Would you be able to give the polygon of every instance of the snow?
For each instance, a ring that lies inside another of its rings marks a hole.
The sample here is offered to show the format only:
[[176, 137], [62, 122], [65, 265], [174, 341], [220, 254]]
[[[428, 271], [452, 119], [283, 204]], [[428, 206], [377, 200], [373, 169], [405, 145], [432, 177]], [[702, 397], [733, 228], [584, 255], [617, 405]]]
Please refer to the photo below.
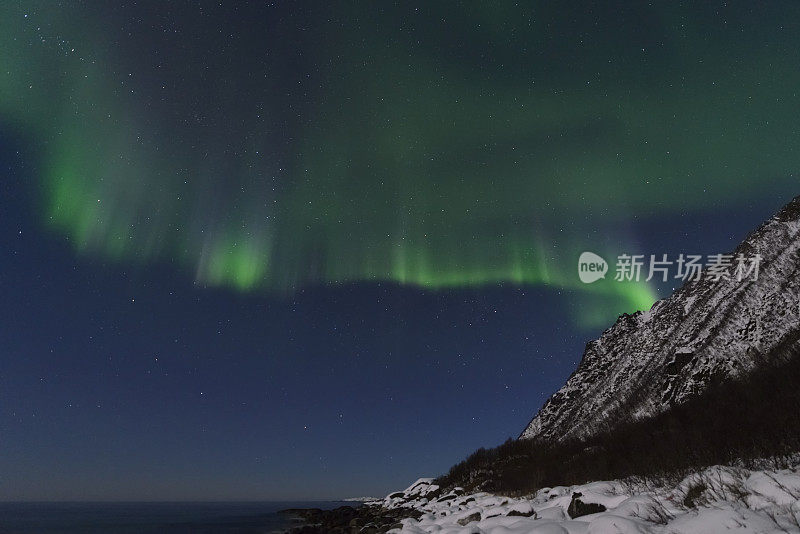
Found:
[[[715, 466], [691, 475], [674, 485], [635, 483], [631, 481], [606, 481], [566, 487], [544, 488], [533, 495], [513, 498], [485, 493], [466, 494], [458, 488], [449, 492], [441, 492], [431, 479], [420, 479], [405, 490], [376, 503], [389, 508], [410, 507], [422, 512], [420, 519], [403, 519], [403, 528], [390, 531], [395, 534], [675, 534], [745, 534], [800, 533], [800, 468], [779, 470], [750, 470], [739, 467]], [[570, 505], [576, 492], [582, 502], [604, 505], [605, 511], [573, 518], [569, 517]], [[689, 492], [691, 504], [684, 503]]]

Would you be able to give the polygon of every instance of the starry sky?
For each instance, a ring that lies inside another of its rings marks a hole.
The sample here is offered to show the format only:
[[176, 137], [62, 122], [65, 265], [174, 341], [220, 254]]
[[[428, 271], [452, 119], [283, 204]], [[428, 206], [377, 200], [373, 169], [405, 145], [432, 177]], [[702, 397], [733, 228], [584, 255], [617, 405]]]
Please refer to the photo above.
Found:
[[0, 4], [0, 500], [226, 500], [331, 498], [384, 493], [441, 472], [473, 450], [517, 436], [540, 405], [572, 372], [586, 344], [623, 313], [647, 308], [679, 284], [606, 280], [582, 285], [577, 276], [577, 255], [588, 249], [611, 259], [620, 254], [709, 254], [729, 251], [753, 228], [799, 192], [800, 4], [788, 1], [748, 2], [400, 3], [90, 2], [17, 1]]

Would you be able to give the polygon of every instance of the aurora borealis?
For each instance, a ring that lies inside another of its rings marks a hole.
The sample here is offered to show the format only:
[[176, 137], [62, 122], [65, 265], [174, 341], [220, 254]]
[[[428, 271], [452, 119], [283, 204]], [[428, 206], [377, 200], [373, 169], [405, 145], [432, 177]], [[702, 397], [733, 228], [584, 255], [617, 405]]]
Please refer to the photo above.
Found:
[[624, 312], [647, 309], [679, 283], [579, 281], [576, 261], [587, 250], [613, 264], [619, 254], [711, 254], [731, 251], [746, 234], [800, 192], [800, 4], [788, 1], [738, 2], [319, 3], [14, 0], [0, 3], [0, 474], [0, 500], [236, 500], [339, 497], [384, 492], [445, 470], [460, 457], [518, 434], [544, 399], [572, 372], [585, 345]]
[[764, 186], [790, 190], [798, 164], [796, 119], [785, 110], [798, 108], [800, 40], [787, 20], [782, 32], [765, 32], [768, 24], [796, 14], [797, 6], [782, 2], [751, 9], [675, 5], [555, 8], [546, 3], [497, 9], [479, 6], [330, 6], [281, 11], [234, 5], [159, 10], [157, 2], [128, 6], [124, 22], [113, 9], [94, 4], [67, 6], [7, 4], [3, 10], [0, 109], [4, 122], [41, 144], [40, 213], [45, 224], [68, 237], [78, 251], [126, 262], [175, 264], [202, 284], [284, 292], [315, 284], [385, 281], [436, 288], [505, 283], [543, 285], [608, 295], [623, 312], [648, 306], [655, 298], [650, 287], [613, 284], [579, 287], [572, 271], [573, 255], [601, 244], [571, 223], [592, 216], [595, 225], [610, 233], [645, 214], [675, 214], [699, 209], [711, 187], [718, 202], [742, 202]]

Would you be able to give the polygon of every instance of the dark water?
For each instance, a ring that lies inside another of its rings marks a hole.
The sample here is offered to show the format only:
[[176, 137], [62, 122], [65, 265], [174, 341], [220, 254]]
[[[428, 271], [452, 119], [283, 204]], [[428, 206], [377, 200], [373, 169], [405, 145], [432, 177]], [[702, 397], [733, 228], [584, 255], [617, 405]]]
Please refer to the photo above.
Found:
[[89, 534], [107, 533], [112, 534], [190, 534], [249, 534], [279, 532], [292, 524], [292, 519], [275, 512], [288, 508], [335, 508], [347, 502], [310, 502], [182, 503], [0, 503], [0, 533]]

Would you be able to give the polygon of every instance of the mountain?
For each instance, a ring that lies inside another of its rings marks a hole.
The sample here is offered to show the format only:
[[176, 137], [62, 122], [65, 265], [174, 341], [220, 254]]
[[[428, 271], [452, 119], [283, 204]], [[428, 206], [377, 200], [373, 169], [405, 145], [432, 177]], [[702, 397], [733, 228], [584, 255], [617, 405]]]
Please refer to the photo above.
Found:
[[697, 396], [713, 384], [745, 376], [751, 371], [771, 362], [779, 363], [784, 356], [800, 348], [800, 207], [799, 196], [747, 237], [732, 254], [750, 258], [760, 255], [758, 278], [749, 277], [739, 280], [734, 272], [735, 260], [718, 281], [705, 275], [699, 280], [687, 282], [669, 297], [655, 303], [649, 311], [623, 315], [596, 340], [588, 343], [580, 364], [561, 389], [549, 398], [522, 433], [520, 439], [534, 438], [555, 442], [571, 438], [584, 438], [612, 428], [619, 423], [655, 415]]

